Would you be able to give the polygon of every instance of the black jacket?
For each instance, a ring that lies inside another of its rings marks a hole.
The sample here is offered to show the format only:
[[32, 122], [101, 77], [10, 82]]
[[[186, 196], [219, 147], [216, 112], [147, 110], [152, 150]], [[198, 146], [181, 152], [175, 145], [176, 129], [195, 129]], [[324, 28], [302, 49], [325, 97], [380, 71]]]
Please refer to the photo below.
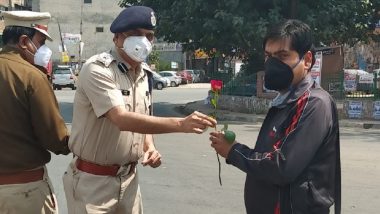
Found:
[[245, 202], [247, 214], [328, 214], [330, 206], [335, 202], [336, 214], [340, 214], [340, 200], [341, 179], [339, 133], [338, 117], [335, 103], [328, 93], [318, 86], [317, 87], [308, 75], [298, 86], [292, 89], [286, 99], [279, 106], [271, 107], [262, 126], [254, 149], [238, 143], [233, 146], [227, 158], [227, 163], [232, 164], [247, 173], [245, 188]]

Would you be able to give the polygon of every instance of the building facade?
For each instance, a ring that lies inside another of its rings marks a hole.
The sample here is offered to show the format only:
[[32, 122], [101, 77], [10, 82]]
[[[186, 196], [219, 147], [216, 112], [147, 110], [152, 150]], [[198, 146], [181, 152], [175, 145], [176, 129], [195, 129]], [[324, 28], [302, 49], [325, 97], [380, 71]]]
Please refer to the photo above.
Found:
[[113, 35], [109, 29], [112, 22], [121, 11], [122, 9], [118, 4], [119, 0], [110, 0], [106, 1], [102, 0], [32, 0], [32, 11], [49, 12], [51, 13], [52, 18], [49, 24], [49, 33], [52, 37], [54, 41], [46, 43], [53, 52], [52, 58], [55, 63], [74, 63], [85, 60], [98, 53], [109, 50], [113, 45]]

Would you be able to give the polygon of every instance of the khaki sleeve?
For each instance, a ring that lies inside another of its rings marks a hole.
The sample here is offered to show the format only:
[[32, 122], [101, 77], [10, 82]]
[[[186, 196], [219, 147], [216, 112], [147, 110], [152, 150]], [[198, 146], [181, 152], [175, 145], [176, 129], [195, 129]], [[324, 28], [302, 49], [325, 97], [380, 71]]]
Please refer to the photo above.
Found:
[[113, 108], [117, 106], [123, 106], [125, 105], [121, 91], [117, 87], [115, 80], [114, 81], [112, 70], [94, 63], [89, 63], [82, 70], [83, 74], [80, 78], [80, 82], [81, 86], [88, 98], [96, 115], [98, 118], [102, 116], [106, 113]]
[[68, 141], [69, 135], [63, 119], [60, 113], [57, 101], [53, 91], [46, 77], [40, 71], [36, 71], [30, 73], [29, 82], [27, 89], [27, 94], [28, 94], [31, 116], [30, 114], [33, 130], [37, 139], [42, 145], [46, 149], [57, 154], [66, 154], [70, 153], [68, 146]]

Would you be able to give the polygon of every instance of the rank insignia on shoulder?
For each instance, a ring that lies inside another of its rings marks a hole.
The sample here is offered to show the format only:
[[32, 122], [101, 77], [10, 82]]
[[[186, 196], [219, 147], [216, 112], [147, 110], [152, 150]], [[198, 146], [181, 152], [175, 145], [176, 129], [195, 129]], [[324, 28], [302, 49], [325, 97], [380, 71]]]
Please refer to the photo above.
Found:
[[104, 53], [99, 54], [96, 60], [101, 63], [105, 65], [106, 67], [110, 67], [109, 66], [114, 59], [112, 55], [108, 53], [104, 52]]
[[122, 95], [127, 96], [131, 95], [130, 94], [130, 91], [128, 90], [121, 90], [122, 94]]

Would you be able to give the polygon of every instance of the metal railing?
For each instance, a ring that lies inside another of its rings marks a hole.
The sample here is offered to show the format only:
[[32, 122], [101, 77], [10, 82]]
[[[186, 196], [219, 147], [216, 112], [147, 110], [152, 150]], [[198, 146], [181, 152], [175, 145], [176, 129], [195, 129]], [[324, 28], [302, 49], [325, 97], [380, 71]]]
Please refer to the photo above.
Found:
[[355, 78], [351, 79], [344, 76], [344, 72], [340, 72], [335, 74], [325, 74], [325, 76], [322, 80], [322, 87], [331, 94], [334, 98], [338, 100], [353, 99], [371, 99], [376, 100], [380, 99], [380, 77], [374, 72], [374, 77], [372, 82], [360, 82], [360, 78], [357, 74]]
[[237, 77], [232, 78], [227, 82], [224, 85], [222, 92], [222, 94], [226, 95], [245, 96], [256, 96], [257, 90], [257, 75], [255, 74], [254, 74], [246, 76], [246, 75], [235, 76]]

